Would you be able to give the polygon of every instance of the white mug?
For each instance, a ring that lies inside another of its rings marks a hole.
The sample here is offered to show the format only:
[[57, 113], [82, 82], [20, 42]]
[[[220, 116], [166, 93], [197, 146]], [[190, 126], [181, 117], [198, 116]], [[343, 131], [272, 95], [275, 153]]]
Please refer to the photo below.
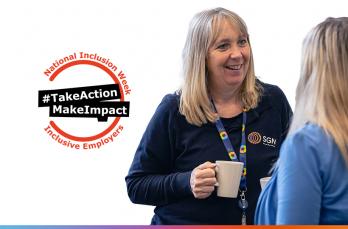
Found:
[[270, 179], [272, 177], [264, 177], [260, 179], [260, 181], [261, 189], [265, 189], [264, 188]]
[[242, 162], [226, 161], [216, 161], [216, 176], [218, 184], [217, 191], [217, 196], [221, 197], [236, 198], [238, 194], [239, 186], [244, 164]]

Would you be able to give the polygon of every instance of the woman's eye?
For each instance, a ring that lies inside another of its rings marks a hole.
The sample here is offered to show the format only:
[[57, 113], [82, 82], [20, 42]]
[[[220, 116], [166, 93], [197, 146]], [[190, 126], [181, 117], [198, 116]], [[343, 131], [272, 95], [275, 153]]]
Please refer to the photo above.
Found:
[[239, 46], [244, 46], [248, 43], [246, 39], [240, 39], [238, 42]]
[[223, 44], [218, 45], [218, 47], [217, 48], [221, 50], [225, 50], [228, 49], [229, 45], [230, 44], [225, 43]]

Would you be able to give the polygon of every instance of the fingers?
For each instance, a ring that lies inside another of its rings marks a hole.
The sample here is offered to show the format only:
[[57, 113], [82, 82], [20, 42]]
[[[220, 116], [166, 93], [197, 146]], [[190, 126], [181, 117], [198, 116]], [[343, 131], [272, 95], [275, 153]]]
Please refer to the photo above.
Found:
[[210, 196], [212, 192], [208, 193], [200, 193], [194, 194], [194, 197], [198, 199], [204, 199]]
[[216, 164], [209, 162], [205, 162], [197, 167], [196, 176], [198, 178], [210, 178], [215, 177], [215, 172]]
[[196, 172], [196, 177], [199, 178], [203, 179], [206, 178], [210, 178], [215, 177], [215, 170], [211, 168], [207, 168], [205, 169], [198, 169]]
[[196, 186], [215, 186], [216, 182], [217, 184], [217, 180], [214, 176], [213, 178], [199, 179], [197, 179], [197, 181], [195, 183]]
[[217, 183], [217, 181], [215, 175], [215, 170], [216, 164], [209, 162], [205, 162], [194, 169], [191, 174], [190, 183], [192, 192], [195, 198], [202, 199], [209, 197], [214, 190]]
[[212, 163], [208, 161], [202, 164], [197, 167], [199, 169], [214, 168], [216, 167], [216, 164], [214, 163]]
[[198, 186], [194, 188], [194, 191], [197, 193], [209, 193], [213, 192], [215, 187], [213, 186]]
[[212, 193], [214, 191], [215, 187], [214, 185], [207, 186], [203, 186], [197, 185], [193, 187], [192, 192], [195, 198], [199, 199], [203, 199], [209, 197]]

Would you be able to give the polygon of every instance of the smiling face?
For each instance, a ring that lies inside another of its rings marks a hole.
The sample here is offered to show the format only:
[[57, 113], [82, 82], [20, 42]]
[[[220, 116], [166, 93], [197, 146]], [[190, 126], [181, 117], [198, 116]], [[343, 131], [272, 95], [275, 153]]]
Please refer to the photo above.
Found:
[[245, 78], [249, 66], [250, 58], [250, 47], [248, 42], [247, 35], [241, 34], [239, 30], [230, 22], [224, 19], [220, 28], [220, 33], [215, 41], [208, 50], [207, 60], [208, 76], [209, 86], [210, 90], [226, 90], [239, 88]]

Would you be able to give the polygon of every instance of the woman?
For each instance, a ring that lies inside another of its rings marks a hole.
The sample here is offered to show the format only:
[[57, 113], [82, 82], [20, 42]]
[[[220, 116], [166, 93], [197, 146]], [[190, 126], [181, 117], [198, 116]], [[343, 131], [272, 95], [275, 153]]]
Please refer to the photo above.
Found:
[[301, 76], [297, 87], [296, 108], [289, 136], [282, 147], [280, 158], [276, 165], [275, 172], [260, 197], [256, 211], [255, 222], [259, 224], [348, 224], [348, 117], [348, 18], [329, 18], [311, 30], [304, 41], [302, 59], [302, 65]]
[[[151, 224], [238, 224], [245, 223], [252, 224], [257, 198], [260, 192], [259, 178], [265, 176], [278, 156], [279, 147], [285, 136], [292, 111], [283, 93], [278, 87], [262, 83], [255, 78], [253, 58], [247, 29], [243, 20], [237, 14], [222, 8], [217, 8], [198, 13], [191, 22], [183, 54], [183, 66], [185, 81], [181, 90], [177, 93], [166, 95], [154, 114], [143, 136], [126, 179], [128, 194], [132, 202], [157, 206]], [[239, 208], [238, 199], [222, 198], [216, 195], [215, 161], [236, 159], [237, 157], [243, 160], [245, 167], [240, 195], [248, 201], [248, 208], [243, 204], [244, 209]], [[233, 150], [227, 151], [216, 127], [216, 123], [220, 123], [225, 130], [234, 149], [242, 148], [242, 156]], [[263, 144], [262, 138], [273, 139], [272, 144]]]

